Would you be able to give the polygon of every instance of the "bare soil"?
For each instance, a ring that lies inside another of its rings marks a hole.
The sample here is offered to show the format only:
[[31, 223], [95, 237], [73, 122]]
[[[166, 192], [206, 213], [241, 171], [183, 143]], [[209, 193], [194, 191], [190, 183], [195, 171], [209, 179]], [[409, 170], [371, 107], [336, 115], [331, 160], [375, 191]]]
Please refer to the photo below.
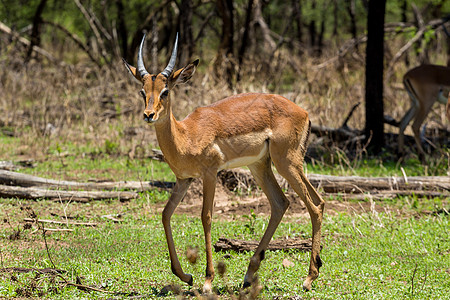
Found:
[[[265, 195], [260, 191], [252, 191], [252, 195], [248, 195], [238, 196], [228, 190], [222, 185], [218, 183], [216, 186], [214, 210], [214, 216], [225, 219], [230, 219], [235, 216], [246, 215], [250, 215], [252, 212], [257, 215], [270, 215], [270, 205]], [[190, 187], [186, 195], [181, 204], [177, 208], [176, 213], [186, 214], [196, 216], [201, 215], [202, 203], [202, 185], [200, 181], [194, 181]], [[325, 213], [331, 215], [336, 215], [343, 212], [350, 213], [362, 213], [371, 211], [371, 203], [362, 201], [354, 202], [342, 200], [327, 200], [325, 197], [326, 204], [325, 209]], [[306, 207], [298, 196], [294, 194], [286, 194], [290, 204], [285, 216], [296, 218], [309, 217]], [[157, 204], [157, 211], [162, 212], [165, 202]], [[381, 205], [375, 204], [375, 210], [382, 210]]]

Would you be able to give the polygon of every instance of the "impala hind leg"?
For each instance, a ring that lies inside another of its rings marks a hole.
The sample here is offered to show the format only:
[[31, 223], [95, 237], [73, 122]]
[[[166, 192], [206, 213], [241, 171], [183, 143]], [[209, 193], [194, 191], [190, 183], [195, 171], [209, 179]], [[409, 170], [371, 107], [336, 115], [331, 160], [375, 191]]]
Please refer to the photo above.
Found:
[[403, 156], [404, 150], [404, 132], [407, 126], [411, 120], [415, 115], [417, 111], [417, 107], [413, 104], [411, 107], [404, 116], [399, 123], [398, 147], [398, 153]]
[[258, 162], [248, 166], [258, 185], [260, 186], [270, 202], [271, 210], [271, 216], [266, 230], [255, 252], [250, 261], [244, 280], [244, 287], [247, 287], [251, 285], [254, 279], [254, 274], [259, 268], [261, 262], [264, 258], [264, 254], [273, 235], [289, 205], [289, 202], [277, 182], [271, 168], [271, 159], [267, 156]]
[[181, 267], [176, 251], [173, 239], [171, 227], [170, 222], [171, 217], [174, 211], [181, 201], [185, 195], [193, 179], [177, 179], [177, 180], [172, 193], [163, 211], [162, 216], [162, 220], [164, 228], [170, 256], [172, 272], [184, 282], [188, 283], [189, 285], [193, 285], [193, 279], [192, 275], [184, 273]]
[[417, 145], [419, 158], [424, 164], [425, 161], [425, 152], [422, 146], [422, 141], [420, 133], [420, 129], [423, 123], [431, 109], [434, 101], [432, 101], [433, 99], [429, 101], [428, 101], [419, 107], [412, 125], [412, 128], [414, 135], [415, 140]]
[[291, 155], [286, 152], [286, 156], [276, 156], [281, 158], [279, 159], [273, 159], [275, 166], [280, 174], [287, 180], [290, 185], [296, 192], [303, 201], [309, 213], [312, 224], [312, 246], [309, 270], [308, 276], [307, 277], [303, 284], [303, 288], [308, 291], [311, 289], [312, 283], [319, 275], [319, 269], [322, 265], [320, 257], [320, 251], [321, 229], [325, 201], [319, 196], [317, 192], [307, 179], [303, 171], [303, 159], [298, 152]]

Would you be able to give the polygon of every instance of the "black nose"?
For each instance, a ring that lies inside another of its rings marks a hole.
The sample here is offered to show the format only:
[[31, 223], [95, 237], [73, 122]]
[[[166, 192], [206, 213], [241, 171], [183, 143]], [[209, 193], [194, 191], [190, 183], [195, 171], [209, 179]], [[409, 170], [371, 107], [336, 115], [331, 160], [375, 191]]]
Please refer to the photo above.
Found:
[[148, 114], [144, 112], [144, 119], [147, 123], [148, 122], [152, 121], [155, 114], [153, 113]]

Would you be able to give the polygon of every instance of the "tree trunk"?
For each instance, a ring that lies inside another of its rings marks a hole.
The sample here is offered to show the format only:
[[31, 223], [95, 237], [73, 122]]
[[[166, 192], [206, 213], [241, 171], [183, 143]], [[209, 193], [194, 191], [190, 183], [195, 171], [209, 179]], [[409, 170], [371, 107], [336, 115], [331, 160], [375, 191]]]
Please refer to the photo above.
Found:
[[151, 55], [150, 68], [151, 72], [159, 72], [158, 57], [158, 46], [159, 34], [157, 18], [156, 16], [152, 19], [151, 40], [151, 48], [150, 46], [151, 51]]
[[127, 46], [128, 34], [127, 29], [125, 21], [125, 11], [122, 0], [116, 0], [115, 3], [116, 3], [117, 11], [117, 28], [122, 55], [122, 57], [128, 57], [128, 44]]
[[250, 45], [250, 38], [249, 40], [250, 32], [250, 26], [252, 18], [253, 6], [254, 1], [253, 0], [249, 0], [246, 10], [246, 17], [244, 27], [244, 32], [242, 38], [241, 45], [238, 52], [238, 61], [239, 71], [237, 79], [237, 81], [240, 81], [244, 58], [245, 57], [245, 53], [247, 49]]
[[179, 66], [184, 66], [189, 63], [194, 52], [194, 40], [192, 30], [192, 23], [193, 7], [192, 0], [182, 0], [180, 10], [180, 26], [179, 30], [181, 43], [180, 44]]
[[[415, 43], [415, 51], [417, 55], [417, 59], [419, 62], [419, 64], [429, 64], [429, 61], [428, 48], [424, 39], [422, 38]], [[414, 15], [417, 26], [418, 29], [423, 28], [424, 28], [425, 24], [424, 17], [423, 19], [422, 13], [418, 7], [413, 3], [411, 4], [413, 11]]]
[[[403, 0], [402, 4], [401, 5], [401, 22], [406, 23], [407, 21], [407, 11], [408, 5], [407, 0]], [[409, 57], [408, 53], [407, 52], [405, 55], [405, 64], [408, 68], [410, 64]]]
[[[310, 48], [313, 54], [315, 52], [316, 40], [316, 26], [315, 21], [313, 18], [308, 25], [309, 32]], [[311, 10], [314, 11], [316, 8], [316, 1], [314, 0], [312, 2]]]
[[230, 90], [233, 86], [234, 70], [234, 60], [233, 56], [234, 40], [233, 42], [234, 25], [233, 14], [234, 16], [233, 1], [231, 0], [217, 0], [217, 9], [220, 16], [222, 20], [222, 31], [221, 40], [216, 58], [214, 64], [214, 72], [219, 80], [225, 80]]
[[40, 46], [40, 30], [42, 22], [42, 18], [41, 17], [46, 4], [47, 0], [41, 0], [37, 8], [33, 19], [33, 23], [32, 30], [30, 38], [30, 44], [28, 48], [27, 53], [25, 60], [25, 63], [29, 61], [33, 52], [33, 47], [36, 46]]
[[[450, 67], [450, 36], [446, 39], [447, 47], [447, 67]], [[449, 120], [450, 122], [450, 119]]]
[[[356, 17], [356, 5], [355, 0], [349, 0], [351, 1], [347, 1], [347, 11], [349, 15], [350, 19], [350, 32], [352, 36], [352, 38], [356, 40], [357, 36]], [[355, 44], [355, 48], [358, 49], [358, 44]]]
[[[292, 3], [292, 4], [294, 11], [295, 21], [296, 25], [297, 41], [301, 44], [303, 44], [302, 21], [301, 1], [299, 0], [293, 0]], [[300, 49], [299, 54], [300, 55], [304, 54], [303, 53], [303, 50]]]
[[333, 3], [333, 27], [332, 36], [335, 37], [338, 35], [338, 0], [334, 0]]
[[317, 49], [316, 54], [319, 58], [322, 54], [322, 51], [324, 43], [323, 42], [324, 35], [325, 29], [326, 10], [326, 7], [327, 3], [324, 3], [323, 11], [322, 16], [321, 24], [320, 26], [320, 30], [317, 41]]
[[366, 119], [365, 129], [366, 137], [369, 141], [368, 150], [374, 154], [378, 154], [384, 146], [383, 97], [383, 74], [384, 52], [384, 21], [386, 0], [369, 0], [369, 6], [367, 27], [368, 29], [368, 38], [366, 50], [366, 84], [365, 99], [366, 107], [365, 111]]
[[[127, 55], [125, 58], [129, 63], [134, 64], [136, 57], [135, 55], [142, 39], [143, 33], [152, 30], [154, 18], [158, 18], [159, 14], [162, 14], [162, 19], [172, 20], [174, 18], [171, 14], [170, 9], [167, 9], [167, 5], [172, 1], [170, 0], [165, 0], [155, 7], [152, 5], [143, 9], [148, 12], [145, 17], [142, 17], [142, 21], [139, 22], [139, 25], [135, 32], [132, 35], [132, 39], [127, 51]], [[171, 26], [170, 28], [162, 28], [160, 32], [167, 32], [168, 34], [159, 36], [158, 38], [162, 45], [167, 45], [169, 49], [167, 50], [169, 56], [173, 42], [170, 38]], [[170, 27], [172, 23], [170, 22]]]

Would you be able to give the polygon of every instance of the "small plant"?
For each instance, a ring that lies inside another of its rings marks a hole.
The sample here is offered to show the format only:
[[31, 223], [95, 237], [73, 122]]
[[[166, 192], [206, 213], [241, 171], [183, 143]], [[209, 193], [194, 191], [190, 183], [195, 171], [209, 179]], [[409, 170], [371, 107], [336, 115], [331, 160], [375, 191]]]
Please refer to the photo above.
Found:
[[110, 155], [116, 153], [118, 151], [119, 145], [116, 143], [108, 139], [106, 139], [104, 145], [104, 149], [105, 153], [109, 154]]
[[246, 229], [250, 234], [254, 234], [255, 230], [256, 218], [256, 214], [255, 214], [253, 209], [252, 208], [250, 215], [246, 215], [242, 216], [246, 219], [247, 219], [247, 223], [244, 226]]

